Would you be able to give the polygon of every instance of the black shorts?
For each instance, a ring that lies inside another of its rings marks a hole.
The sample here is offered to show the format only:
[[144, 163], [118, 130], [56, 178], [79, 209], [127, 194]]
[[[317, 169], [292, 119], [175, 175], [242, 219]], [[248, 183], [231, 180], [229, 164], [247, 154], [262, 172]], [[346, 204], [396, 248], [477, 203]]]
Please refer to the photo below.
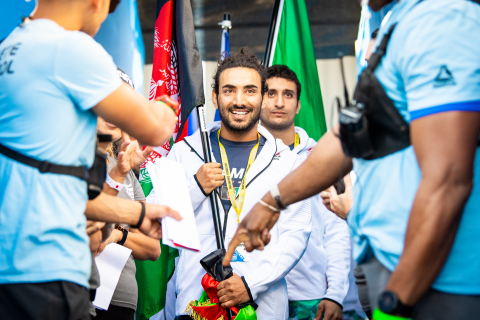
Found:
[[59, 281], [53, 282], [5, 284], [0, 286], [0, 316], [2, 320], [89, 320], [89, 292], [86, 288], [71, 282]]

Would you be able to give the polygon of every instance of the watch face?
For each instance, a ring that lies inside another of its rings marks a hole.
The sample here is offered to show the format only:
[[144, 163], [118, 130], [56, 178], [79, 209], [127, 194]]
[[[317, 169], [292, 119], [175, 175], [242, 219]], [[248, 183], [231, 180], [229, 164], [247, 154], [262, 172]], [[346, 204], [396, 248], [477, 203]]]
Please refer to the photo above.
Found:
[[379, 309], [383, 312], [387, 313], [388, 314], [396, 308], [398, 300], [397, 299], [396, 295], [392, 292], [386, 291], [381, 294], [379, 298]]

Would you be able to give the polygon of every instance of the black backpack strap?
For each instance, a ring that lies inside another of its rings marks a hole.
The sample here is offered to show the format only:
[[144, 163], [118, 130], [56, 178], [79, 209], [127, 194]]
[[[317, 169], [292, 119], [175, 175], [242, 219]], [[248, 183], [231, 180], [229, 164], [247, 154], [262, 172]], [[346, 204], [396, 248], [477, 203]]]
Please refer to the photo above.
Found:
[[380, 62], [383, 57], [386, 53], [387, 46], [393, 32], [397, 24], [393, 24], [390, 28], [388, 32], [384, 35], [381, 42], [378, 46], [376, 50], [371, 56], [368, 63], [367, 68], [371, 70], [372, 72], [376, 69]]
[[81, 166], [69, 166], [54, 164], [47, 161], [40, 161], [27, 156], [23, 155], [0, 144], [0, 153], [9, 158], [13, 160], [37, 169], [42, 173], [51, 173], [68, 175], [76, 177], [82, 180], [87, 181], [88, 177], [88, 168]]

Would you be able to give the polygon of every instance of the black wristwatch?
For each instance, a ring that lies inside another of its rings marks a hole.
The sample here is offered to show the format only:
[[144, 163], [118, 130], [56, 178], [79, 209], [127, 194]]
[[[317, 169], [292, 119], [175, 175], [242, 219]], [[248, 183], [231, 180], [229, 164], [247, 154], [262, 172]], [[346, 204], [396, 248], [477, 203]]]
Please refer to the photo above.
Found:
[[383, 312], [387, 314], [394, 315], [399, 315], [405, 317], [410, 317], [413, 311], [413, 307], [403, 304], [395, 293], [391, 291], [385, 291], [379, 296], [378, 303], [378, 308]]
[[116, 229], [121, 231], [123, 232], [123, 236], [121, 240], [116, 243], [123, 246], [127, 238], [128, 234], [128, 230], [119, 225], [116, 225], [115, 227]]

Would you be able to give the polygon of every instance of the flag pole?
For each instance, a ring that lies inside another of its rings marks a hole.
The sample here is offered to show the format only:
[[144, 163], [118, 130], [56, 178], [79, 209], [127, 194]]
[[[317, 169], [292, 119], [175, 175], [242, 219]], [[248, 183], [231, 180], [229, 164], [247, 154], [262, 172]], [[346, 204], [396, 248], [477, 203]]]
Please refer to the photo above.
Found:
[[270, 24], [265, 53], [263, 62], [266, 67], [268, 67], [272, 52], [274, 35], [277, 22], [280, 5], [281, 0], [275, 0], [272, 16]]
[[[205, 163], [210, 163], [212, 162], [210, 143], [206, 126], [205, 113], [205, 109], [204, 105], [201, 105], [196, 108], [197, 112], [198, 121], [200, 128], [200, 132]], [[217, 247], [219, 249], [225, 249], [224, 241], [224, 237], [222, 231], [219, 206], [217, 197], [214, 190], [209, 196], [212, 209], [212, 213], [215, 232]]]

